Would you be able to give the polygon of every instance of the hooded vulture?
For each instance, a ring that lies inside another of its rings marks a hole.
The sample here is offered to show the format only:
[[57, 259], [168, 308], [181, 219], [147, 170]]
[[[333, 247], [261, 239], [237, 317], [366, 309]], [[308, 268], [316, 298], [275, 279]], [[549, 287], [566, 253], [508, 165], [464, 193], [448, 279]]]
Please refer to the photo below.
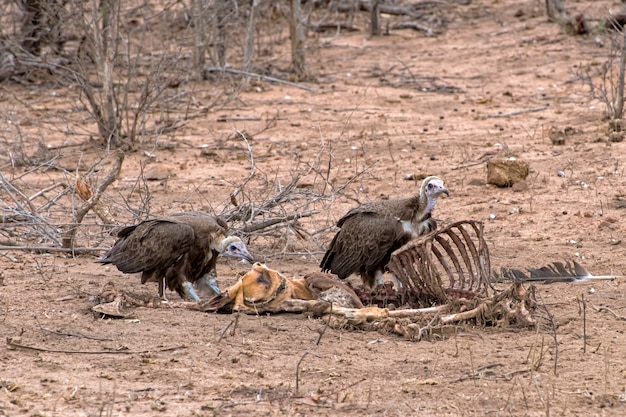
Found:
[[337, 224], [340, 229], [334, 237], [320, 264], [322, 272], [331, 272], [344, 279], [354, 273], [359, 273], [364, 284], [372, 289], [375, 284], [381, 284], [383, 273], [392, 253], [410, 240], [436, 229], [436, 221], [430, 216], [439, 197], [443, 194], [450, 195], [442, 180], [435, 176], [429, 176], [422, 181], [418, 194], [410, 198], [404, 199], [376, 201], [362, 204], [352, 209], [339, 220]]
[[194, 284], [200, 289], [208, 289], [217, 294], [221, 293], [217, 285], [216, 263], [219, 255], [237, 257], [253, 263], [254, 259], [241, 239], [235, 236], [229, 236], [227, 224], [221, 219], [201, 212], [177, 213], [165, 218], [144, 221], [136, 225], [125, 227], [118, 232], [115, 244], [98, 262], [105, 264], [113, 264], [123, 273], [142, 273], [141, 282], [159, 282], [159, 297], [164, 298], [165, 287], [175, 291], [183, 298], [201, 301], [193, 285]]

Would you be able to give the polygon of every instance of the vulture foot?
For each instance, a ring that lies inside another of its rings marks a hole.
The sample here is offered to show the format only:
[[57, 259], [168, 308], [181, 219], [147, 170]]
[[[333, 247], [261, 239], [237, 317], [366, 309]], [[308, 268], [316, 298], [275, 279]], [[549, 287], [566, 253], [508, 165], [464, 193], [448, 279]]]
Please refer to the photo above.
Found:
[[208, 273], [193, 284], [198, 294], [204, 299], [209, 299], [217, 295], [221, 295], [221, 291], [218, 286], [217, 278], [214, 273]]
[[197, 294], [193, 286], [189, 281], [185, 281], [182, 285], [183, 289], [183, 292], [186, 298], [192, 299], [193, 301], [200, 302], [201, 300], [199, 296]]

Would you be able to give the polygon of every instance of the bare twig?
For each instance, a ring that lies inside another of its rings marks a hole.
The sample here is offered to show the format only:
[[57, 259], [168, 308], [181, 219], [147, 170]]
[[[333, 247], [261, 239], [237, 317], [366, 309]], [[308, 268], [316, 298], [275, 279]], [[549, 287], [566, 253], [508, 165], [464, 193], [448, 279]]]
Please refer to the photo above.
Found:
[[110, 154], [108, 154], [114, 158], [112, 166], [107, 176], [105, 177], [94, 191], [90, 198], [80, 207], [75, 216], [75, 222], [69, 226], [63, 239], [63, 247], [68, 248], [73, 248], [75, 241], [75, 237], [78, 227], [87, 213], [95, 206], [106, 189], [119, 176], [124, 158], [124, 152], [118, 150]]
[[113, 339], [96, 336], [91, 336], [80, 333], [75, 333], [63, 332], [51, 329], [45, 327], [41, 324], [35, 315], [34, 318], [38, 325], [40, 330], [61, 336], [78, 337], [82, 337], [87, 339], [103, 341], [112, 341]]
[[552, 332], [553, 339], [555, 352], [554, 353], [554, 375], [557, 376], [559, 349], [559, 345], [557, 331], [557, 326], [556, 321], [554, 317], [548, 309], [545, 303], [536, 302], [537, 306], [542, 309], [545, 313]]
[[319, 335], [316, 341], [302, 356], [299, 360], [296, 366], [296, 394], [299, 390], [299, 376], [300, 366], [303, 361], [320, 343], [322, 338], [330, 323], [332, 316], [332, 311], [333, 307], [332, 302], [330, 308], [330, 312], [328, 318], [325, 324], [319, 332]]
[[490, 118], [504, 118], [532, 112], [538, 112], [544, 110], [548, 108], [548, 106], [539, 106], [537, 107], [536, 107], [525, 109], [518, 110], [505, 113], [491, 114], [486, 115], [485, 117]]
[[39, 246], [6, 246], [0, 245], [0, 251], [9, 251], [13, 250], [20, 251], [36, 252], [55, 253], [74, 253], [79, 254], [84, 253], [101, 252], [109, 250], [111, 248], [89, 247], [83, 247], [65, 248], [61, 247]]
[[599, 307], [593, 306], [594, 309], [599, 312], [607, 312], [613, 315], [616, 319], [624, 321], [626, 321], [626, 316], [617, 314], [617, 313], [610, 308], [606, 306], [601, 306]]
[[583, 294], [581, 294], [581, 299], [583, 318], [583, 353], [586, 353], [587, 339], [587, 308], [587, 304]]
[[301, 84], [287, 81], [283, 80], [273, 77], [246, 71], [238, 70], [231, 68], [206, 67], [204, 70], [206, 72], [225, 72], [250, 77], [254, 77], [268, 81], [286, 85], [309, 91], [314, 92], [318, 90], [316, 88]]
[[231, 331], [230, 332], [230, 336], [234, 336], [238, 323], [240, 315], [239, 311], [238, 313], [237, 311], [234, 318], [224, 329], [220, 330], [220, 336], [217, 343], [220, 343], [226, 333], [227, 333], [228, 329], [232, 327]]
[[301, 218], [308, 217], [319, 213], [319, 210], [312, 211], [303, 213], [298, 213], [283, 217], [270, 219], [260, 222], [256, 223], [248, 224], [243, 228], [243, 233], [250, 233], [270, 227], [276, 224], [287, 222]]
[[149, 349], [136, 351], [137, 350], [112, 350], [90, 351], [74, 351], [59, 349], [51, 349], [25, 345], [17, 341], [11, 337], [7, 337], [6, 342], [9, 348], [16, 348], [36, 351], [41, 352], [55, 353], [72, 354], [139, 354], [155, 352], [167, 352], [187, 348], [183, 345], [173, 347]]

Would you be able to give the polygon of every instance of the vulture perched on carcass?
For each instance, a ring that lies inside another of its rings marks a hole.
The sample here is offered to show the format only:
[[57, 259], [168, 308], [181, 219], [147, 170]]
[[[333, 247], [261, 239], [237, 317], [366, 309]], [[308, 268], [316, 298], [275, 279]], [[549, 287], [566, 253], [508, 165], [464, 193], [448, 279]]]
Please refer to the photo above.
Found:
[[370, 288], [382, 283], [382, 276], [393, 252], [412, 239], [436, 229], [436, 222], [431, 216], [439, 197], [443, 194], [450, 195], [442, 180], [435, 176], [429, 176], [422, 181], [418, 195], [405, 199], [376, 201], [362, 204], [352, 209], [339, 220], [337, 224], [340, 229], [334, 237], [320, 264], [322, 272], [331, 272], [344, 279], [354, 273], [360, 274], [364, 284]]
[[221, 219], [204, 213], [194, 212], [175, 214], [165, 218], [144, 221], [136, 225], [125, 227], [118, 232], [116, 244], [98, 261], [104, 264], [113, 264], [123, 273], [142, 273], [141, 282], [159, 282], [159, 296], [164, 299], [164, 290], [168, 288], [177, 292], [183, 298], [201, 301], [194, 287], [194, 283], [199, 290], [209, 289], [216, 294], [220, 293], [217, 283], [216, 264], [218, 255], [222, 255], [241, 258], [251, 263], [255, 261], [243, 241], [239, 237], [227, 235], [228, 225]]

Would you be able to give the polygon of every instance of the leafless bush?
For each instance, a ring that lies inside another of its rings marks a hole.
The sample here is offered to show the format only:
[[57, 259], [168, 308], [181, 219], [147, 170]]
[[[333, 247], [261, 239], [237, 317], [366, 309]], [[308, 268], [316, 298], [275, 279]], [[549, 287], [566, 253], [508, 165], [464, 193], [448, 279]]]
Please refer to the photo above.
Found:
[[626, 61], [626, 29], [622, 33], [616, 32], [610, 37], [611, 45], [608, 49], [608, 56], [606, 61], [600, 66], [594, 69], [591, 65], [587, 65], [579, 69], [577, 76], [590, 88], [590, 95], [592, 99], [598, 100], [604, 104], [606, 108], [605, 115], [611, 122], [622, 118], [623, 114], [624, 100], [624, 84]]
[[[28, 181], [31, 174], [41, 175], [51, 163], [39, 167], [24, 174], [7, 178], [0, 173], [0, 186], [9, 198], [0, 202], [0, 220], [4, 225], [2, 231], [4, 235], [0, 248], [44, 252], [48, 251], [77, 253], [103, 250], [108, 244], [103, 241], [111, 239], [110, 233], [113, 226], [132, 223], [163, 214], [151, 211], [149, 187], [140, 174], [135, 182], [112, 191], [106, 188], [117, 179], [123, 160], [123, 152], [117, 151], [93, 162], [88, 169], [75, 172], [65, 171], [52, 177], [61, 179], [45, 189], [35, 189], [37, 181]], [[238, 149], [248, 154], [250, 162], [248, 178], [240, 183], [232, 183], [229, 196], [221, 201], [208, 197], [198, 188], [186, 201], [168, 211], [202, 210], [222, 217], [229, 222], [233, 233], [255, 241], [258, 247], [266, 247], [266, 256], [275, 257], [287, 255], [314, 256], [322, 249], [328, 233], [333, 231], [335, 219], [328, 215], [331, 204], [342, 198], [358, 200], [359, 186], [350, 186], [368, 173], [369, 167], [365, 166], [345, 182], [336, 183], [335, 178], [343, 167], [336, 166], [329, 147], [323, 144], [313, 160], [294, 159], [289, 170], [287, 184], [280, 181], [286, 174], [268, 164], [257, 164], [251, 144], [244, 132], [238, 132], [242, 146]]]

